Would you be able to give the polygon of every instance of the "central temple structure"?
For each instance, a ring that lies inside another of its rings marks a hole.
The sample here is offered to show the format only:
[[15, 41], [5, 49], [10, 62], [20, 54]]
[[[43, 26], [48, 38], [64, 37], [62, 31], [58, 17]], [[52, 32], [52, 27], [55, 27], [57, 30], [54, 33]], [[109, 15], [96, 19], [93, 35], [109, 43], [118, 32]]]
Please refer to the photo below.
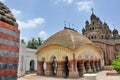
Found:
[[73, 78], [82, 76], [83, 74], [88, 72], [91, 68], [94, 72], [97, 72], [101, 70], [104, 65], [104, 61], [103, 54], [102, 50], [100, 49], [92, 42], [86, 37], [80, 34], [74, 30], [69, 28], [64, 27], [66, 28], [65, 29], [56, 33], [46, 40], [40, 47], [37, 53], [38, 65], [37, 74], [40, 75], [54, 76], [65, 77], [73, 77]]

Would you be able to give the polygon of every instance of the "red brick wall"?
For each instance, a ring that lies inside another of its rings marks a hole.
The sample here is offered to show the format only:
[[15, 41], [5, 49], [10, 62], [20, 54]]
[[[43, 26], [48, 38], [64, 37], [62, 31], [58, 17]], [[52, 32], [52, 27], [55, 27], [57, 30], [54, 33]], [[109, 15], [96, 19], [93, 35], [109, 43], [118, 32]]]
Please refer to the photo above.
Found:
[[[4, 43], [3, 44], [1, 40], [0, 41], [0, 64], [1, 62], [0, 67], [0, 80], [4, 80], [5, 76], [8, 80], [10, 76], [10, 80], [11, 79], [15, 80], [17, 77], [17, 70], [19, 58], [19, 45], [18, 47], [19, 43], [19, 38], [20, 30], [19, 32], [18, 27], [8, 24], [4, 22], [0, 21], [0, 28], [4, 29], [6, 32], [0, 31], [0, 40], [1, 39], [6, 40], [9, 42]], [[14, 35], [9, 33], [9, 31], [18, 35], [15, 36]], [[13, 43], [10, 43], [11, 42]], [[16, 44], [13, 44], [14, 43]]]

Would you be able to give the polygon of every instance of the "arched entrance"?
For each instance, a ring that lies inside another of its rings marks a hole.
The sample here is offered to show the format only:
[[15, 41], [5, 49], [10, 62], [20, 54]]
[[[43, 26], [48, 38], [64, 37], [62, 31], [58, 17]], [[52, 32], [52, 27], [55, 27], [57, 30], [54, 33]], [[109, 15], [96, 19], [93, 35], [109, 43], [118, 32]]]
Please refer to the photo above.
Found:
[[32, 60], [30, 62], [30, 71], [34, 71], [35, 69], [34, 70], [35, 66], [35, 62], [36, 61]]
[[52, 56], [51, 58], [50, 71], [51, 72], [50, 75], [52, 76], [56, 76], [57, 72], [57, 67], [58, 63], [57, 65], [57, 60], [55, 56]]
[[42, 70], [42, 75], [45, 75], [45, 71], [47, 67], [47, 65], [45, 61], [45, 58], [43, 56], [42, 61], [42, 68], [41, 72]]
[[77, 62], [77, 68], [79, 75], [80, 77], [81, 75], [81, 63], [79, 59]]
[[53, 72], [52, 70], [53, 74], [53, 76], [56, 76], [57, 70], [57, 61], [56, 57], [53, 57], [52, 68]]
[[69, 78], [69, 63], [68, 56], [65, 56], [65, 60], [63, 68], [63, 77], [67, 78], [68, 76]]
[[77, 68], [79, 75], [79, 77], [82, 76], [83, 72], [83, 63], [82, 56], [79, 56], [78, 59], [77, 64]]

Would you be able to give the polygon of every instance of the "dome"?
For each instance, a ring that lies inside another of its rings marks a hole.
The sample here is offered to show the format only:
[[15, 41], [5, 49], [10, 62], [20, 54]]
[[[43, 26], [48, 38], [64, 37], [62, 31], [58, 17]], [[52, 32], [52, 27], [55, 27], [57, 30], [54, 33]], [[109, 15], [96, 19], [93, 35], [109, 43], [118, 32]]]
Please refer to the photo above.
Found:
[[90, 24], [89, 23], [88, 19], [86, 22], [86, 25]]
[[0, 3], [0, 21], [2, 21], [9, 24], [17, 27], [18, 25], [16, 22], [16, 20], [12, 14], [8, 7], [1, 2]]
[[104, 22], [103, 26], [105, 29], [109, 29], [109, 28], [106, 22]]
[[92, 42], [86, 37], [80, 34], [79, 33], [69, 29], [65, 29], [63, 30], [58, 32], [53, 35], [49, 38], [41, 45], [40, 49], [50, 45], [55, 45], [53, 44], [59, 45], [70, 48], [70, 49], [75, 50], [79, 48], [81, 46], [85, 44], [90, 43], [92, 44]]
[[91, 21], [93, 19], [96, 19], [96, 15], [92, 13], [91, 17]]
[[118, 34], [118, 30], [116, 29], [113, 30], [113, 35], [116, 34]]

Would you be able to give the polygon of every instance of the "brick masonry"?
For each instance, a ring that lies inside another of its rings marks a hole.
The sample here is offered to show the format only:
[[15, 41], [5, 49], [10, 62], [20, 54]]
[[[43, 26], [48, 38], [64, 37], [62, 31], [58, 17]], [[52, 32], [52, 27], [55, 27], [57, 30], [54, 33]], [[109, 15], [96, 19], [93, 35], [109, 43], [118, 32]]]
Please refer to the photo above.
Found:
[[[19, 56], [18, 52], [19, 54], [19, 30], [18, 32], [17, 27], [13, 26], [10, 25], [1, 21], [0, 22], [0, 80], [17, 80], [17, 71]], [[11, 27], [6, 27], [9, 26]]]
[[[6, 6], [2, 3], [0, 1], [0, 80], [17, 80], [17, 72], [19, 57], [19, 43], [20, 31], [18, 30], [18, 26], [15, 19], [13, 15], [11, 15], [11, 12], [7, 6]], [[8, 11], [9, 12], [5, 12], [4, 10]]]

